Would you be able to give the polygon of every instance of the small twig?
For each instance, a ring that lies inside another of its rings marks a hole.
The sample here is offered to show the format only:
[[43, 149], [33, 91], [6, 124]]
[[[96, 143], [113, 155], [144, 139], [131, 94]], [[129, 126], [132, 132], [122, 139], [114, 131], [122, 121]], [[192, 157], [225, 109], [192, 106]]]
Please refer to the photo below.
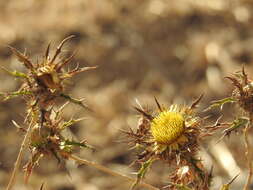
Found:
[[33, 125], [33, 121], [31, 121], [28, 128], [25, 136], [21, 145], [21, 147], [19, 151], [19, 153], [17, 157], [16, 162], [15, 162], [13, 171], [7, 187], [6, 190], [11, 190], [15, 182], [15, 178], [20, 165], [21, 161], [25, 148], [27, 144], [28, 139], [30, 135], [32, 126]]
[[[108, 168], [97, 163], [93, 162], [80, 158], [77, 156], [69, 154], [68, 156], [67, 154], [67, 157], [80, 163], [91, 166], [97, 169], [113, 176], [120, 177], [132, 182], [134, 182], [137, 180], [135, 179], [130, 177], [114, 171]], [[158, 190], [160, 189], [144, 182], [141, 182], [137, 185], [145, 187], [152, 190]]]
[[246, 151], [245, 154], [247, 161], [248, 171], [249, 169], [248, 174], [248, 176], [245, 184], [243, 190], [249, 190], [249, 186], [250, 186], [252, 180], [253, 170], [252, 164], [251, 161], [252, 163], [252, 158], [251, 145], [249, 141], [249, 133], [248, 133], [250, 128], [252, 124], [252, 115], [250, 118], [250, 124], [249, 122], [245, 128], [244, 133], [245, 147]]

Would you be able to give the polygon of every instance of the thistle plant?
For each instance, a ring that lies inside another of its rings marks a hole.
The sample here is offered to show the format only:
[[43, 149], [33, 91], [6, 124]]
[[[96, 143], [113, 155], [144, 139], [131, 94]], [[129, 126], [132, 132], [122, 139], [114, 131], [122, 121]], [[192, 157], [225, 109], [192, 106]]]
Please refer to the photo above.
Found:
[[153, 113], [141, 107], [139, 108], [135, 108], [141, 115], [136, 131], [132, 130], [125, 132], [132, 140], [128, 142], [134, 145], [132, 146], [141, 151], [136, 162], [140, 163], [141, 167], [137, 174], [137, 180], [133, 185], [133, 189], [142, 180], [154, 161], [160, 160], [169, 165], [174, 170], [170, 175], [170, 189], [178, 189], [180, 185], [183, 188], [191, 188], [199, 190], [205, 189], [209, 189], [211, 178], [211, 174], [204, 168], [200, 158], [197, 157], [200, 142], [205, 137], [213, 133], [209, 129], [204, 127], [203, 124], [204, 119], [199, 117], [195, 110], [202, 97], [201, 96], [189, 106], [181, 106], [174, 104], [168, 107], [163, 106], [155, 99], [158, 111]]
[[[34, 167], [38, 164], [40, 159], [45, 156], [52, 156], [56, 158], [60, 164], [62, 160], [67, 159], [67, 155], [71, 154], [73, 147], [77, 146], [80, 147], [89, 147], [85, 141], [78, 142], [71, 139], [67, 139], [62, 135], [62, 131], [74, 124], [82, 119], [72, 119], [69, 121], [64, 121], [62, 114], [63, 107], [59, 109], [55, 109], [56, 99], [62, 97], [68, 101], [76, 103], [84, 107], [86, 107], [81, 100], [75, 99], [64, 93], [64, 84], [65, 80], [69, 79], [78, 73], [93, 69], [96, 67], [87, 67], [79, 68], [79, 65], [74, 69], [66, 72], [63, 67], [69, 64], [74, 56], [72, 55], [64, 60], [57, 60], [58, 56], [61, 53], [62, 45], [74, 36], [69, 36], [60, 43], [52, 57], [50, 57], [50, 46], [49, 44], [42, 61], [35, 64], [31, 62], [28, 56], [24, 53], [22, 53], [12, 47], [9, 47], [18, 59], [26, 68], [28, 72], [24, 73], [17, 71], [10, 71], [4, 68], [3, 69], [13, 76], [21, 79], [22, 83], [18, 91], [5, 93], [1, 93], [5, 100], [18, 96], [22, 96], [26, 103], [26, 115], [25, 122], [29, 127], [23, 130], [27, 133], [22, 144], [18, 158], [16, 162], [14, 170], [7, 189], [11, 189], [14, 180], [15, 174], [21, 159], [23, 150], [27, 145], [31, 153], [30, 161], [24, 166], [25, 174], [25, 181], [28, 182], [29, 177], [31, 174]], [[21, 128], [15, 121], [13, 121], [14, 125]]]
[[[249, 173], [244, 190], [248, 190], [252, 176], [253, 170], [251, 161], [252, 157], [251, 146], [249, 142], [249, 130], [252, 124], [253, 116], [253, 82], [248, 77], [243, 68], [241, 72], [237, 72], [231, 77], [227, 77], [232, 83], [235, 88], [230, 96], [224, 99], [212, 102], [211, 108], [218, 106], [222, 107], [224, 104], [229, 102], [237, 104], [242, 109], [242, 115], [231, 122], [221, 123], [217, 121], [215, 125], [210, 127], [205, 125], [205, 118], [200, 117], [197, 108], [203, 96], [202, 95], [189, 106], [183, 106], [175, 104], [168, 106], [161, 105], [155, 97], [157, 110], [153, 111], [144, 108], [140, 105], [134, 108], [141, 114], [136, 130], [125, 131], [125, 133], [130, 139], [129, 143], [140, 152], [135, 162], [141, 165], [137, 175], [137, 180], [112, 170], [94, 162], [88, 161], [73, 154], [75, 148], [85, 148], [94, 149], [85, 140], [79, 141], [67, 138], [63, 135], [63, 131], [70, 127], [75, 123], [80, 121], [84, 118], [66, 120], [62, 117], [65, 106], [69, 103], [73, 103], [91, 111], [83, 102], [82, 99], [78, 99], [74, 98], [65, 92], [66, 81], [78, 74], [86, 71], [95, 69], [97, 67], [77, 67], [71, 70], [64, 69], [72, 62], [74, 54], [64, 59], [58, 58], [62, 50], [63, 45], [75, 36], [69, 36], [62, 41], [51, 56], [49, 44], [42, 59], [36, 63], [32, 62], [26, 53], [22, 53], [14, 48], [9, 47], [13, 53], [23, 65], [26, 69], [26, 72], [13, 71], [3, 68], [7, 73], [21, 80], [20, 88], [17, 91], [1, 93], [0, 95], [6, 100], [16, 97], [22, 97], [26, 104], [26, 115], [24, 123], [25, 127], [19, 125], [16, 121], [12, 121], [14, 125], [25, 133], [23, 141], [8, 185], [6, 190], [11, 190], [15, 180], [15, 176], [19, 168], [24, 150], [28, 148], [31, 154], [29, 160], [24, 167], [25, 175], [25, 182], [27, 183], [35, 166], [39, 166], [39, 161], [43, 158], [53, 158], [57, 160], [59, 164], [64, 164], [65, 160], [71, 159], [82, 164], [87, 164], [111, 175], [120, 177], [133, 182], [132, 189], [135, 189], [138, 185], [155, 190], [159, 189], [142, 181], [145, 175], [155, 161], [159, 160], [168, 165], [171, 170], [169, 177], [169, 185], [165, 187], [174, 190], [178, 189], [187, 190], [206, 190], [210, 189], [212, 177], [212, 170], [208, 171], [203, 165], [201, 158], [197, 157], [200, 145], [207, 136], [212, 136], [216, 130], [225, 127], [222, 138], [229, 135], [234, 131], [239, 130], [243, 130], [245, 141], [246, 154]], [[237, 176], [235, 176], [230, 182], [222, 186], [220, 190], [228, 190], [231, 184]], [[60, 107], [56, 102], [57, 99], [63, 99], [64, 103]]]
[[[51, 57], [50, 52], [50, 43], [48, 46], [42, 60], [36, 63], [32, 62], [26, 53], [22, 53], [12, 47], [9, 47], [13, 53], [25, 67], [28, 72], [10, 71], [4, 67], [3, 70], [15, 77], [21, 79], [21, 84], [19, 89], [14, 92], [1, 93], [1, 96], [6, 100], [16, 97], [22, 97], [26, 103], [26, 111], [25, 124], [29, 127], [23, 127], [13, 120], [13, 124], [26, 133], [22, 143], [7, 189], [10, 190], [14, 184], [15, 180], [15, 176], [19, 168], [23, 153], [26, 148], [28, 148], [31, 154], [29, 161], [24, 167], [25, 175], [25, 182], [27, 183], [32, 172], [35, 166], [39, 166], [39, 161], [44, 157], [51, 158], [55, 158], [59, 164], [64, 164], [64, 160], [71, 159], [82, 164], [87, 164], [111, 175], [118, 176], [131, 181], [135, 180], [96, 163], [82, 159], [72, 154], [75, 147], [84, 148], [89, 148], [93, 149], [85, 140], [79, 141], [71, 139], [65, 137], [62, 132], [73, 125], [73, 124], [82, 120], [82, 118], [72, 119], [65, 121], [62, 115], [65, 106], [70, 102], [79, 105], [86, 109], [90, 110], [82, 101], [81, 99], [76, 99], [65, 93], [65, 81], [82, 72], [95, 69], [97, 67], [79, 67], [79, 64], [72, 70], [67, 70], [64, 68], [70, 64], [74, 56], [74, 54], [64, 59], [59, 59], [58, 57], [62, 50], [63, 45], [75, 36], [69, 36], [61, 42]], [[60, 108], [56, 103], [56, 100], [60, 98], [66, 101]], [[150, 189], [156, 189], [156, 188], [143, 182], [141, 185], [149, 188]]]
[[225, 137], [229, 137], [232, 132], [242, 131], [245, 143], [245, 156], [247, 160], [247, 166], [249, 171], [247, 179], [243, 189], [248, 190], [251, 182], [252, 182], [253, 171], [252, 160], [252, 146], [249, 139], [250, 137], [250, 131], [252, 127], [253, 123], [253, 82], [246, 73], [244, 67], [242, 67], [242, 70], [235, 73], [231, 76], [225, 77], [227, 79], [231, 81], [234, 88], [231, 95], [221, 100], [213, 101], [209, 109], [211, 108], [218, 107], [222, 108], [224, 104], [229, 103], [235, 104], [239, 111], [238, 112], [236, 118], [232, 121], [224, 123], [219, 123], [225, 127], [221, 139]]

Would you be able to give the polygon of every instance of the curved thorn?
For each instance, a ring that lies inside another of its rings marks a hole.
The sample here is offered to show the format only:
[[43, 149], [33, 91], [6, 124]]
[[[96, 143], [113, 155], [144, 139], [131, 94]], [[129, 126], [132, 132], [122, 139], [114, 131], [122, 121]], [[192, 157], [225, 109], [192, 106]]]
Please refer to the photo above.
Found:
[[62, 41], [57, 48], [55, 53], [51, 61], [49, 62], [52, 63], [53, 63], [58, 55], [61, 53], [61, 50], [64, 44], [69, 40], [75, 37], [74, 35], [71, 35], [69, 36]]
[[158, 108], [162, 113], [163, 110], [156, 97], [154, 96], [155, 101]]
[[51, 43], [49, 43], [46, 50], [45, 54], [45, 58], [48, 60], [49, 60], [49, 56], [50, 48]]

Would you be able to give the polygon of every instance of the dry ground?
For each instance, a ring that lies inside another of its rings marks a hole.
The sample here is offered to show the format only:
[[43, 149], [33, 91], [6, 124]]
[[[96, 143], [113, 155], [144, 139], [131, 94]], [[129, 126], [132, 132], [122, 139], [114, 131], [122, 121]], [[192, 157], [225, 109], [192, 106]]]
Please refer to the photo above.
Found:
[[[120, 131], [129, 127], [135, 127], [138, 117], [133, 108], [136, 98], [144, 105], [154, 106], [154, 95], [167, 106], [172, 102], [187, 104], [204, 92], [205, 96], [200, 108], [205, 108], [211, 100], [224, 97], [231, 91], [229, 83], [222, 77], [240, 69], [244, 63], [248, 73], [253, 75], [252, 64], [253, 38], [253, 2], [249, 0], [148, 0], [131, 1], [105, 0], [77, 0], [73, 1], [25, 0], [20, 1], [14, 0], [5, 1], [0, 0], [0, 65], [8, 68], [17, 69], [24, 69], [17, 61], [6, 46], [8, 44], [22, 51], [26, 49], [34, 60], [43, 52], [50, 41], [54, 47], [64, 38], [69, 35], [73, 34], [77, 37], [65, 47], [65, 54], [78, 50], [74, 61], [86, 66], [99, 65], [98, 70], [80, 74], [68, 87], [68, 92], [77, 97], [84, 97], [87, 104], [94, 110], [93, 115], [76, 106], [67, 106], [65, 118], [83, 116], [88, 118], [74, 126], [68, 134], [80, 139], [85, 139], [91, 144], [96, 147], [97, 151], [93, 153], [88, 150], [83, 150], [79, 153], [84, 158], [98, 162], [113, 169], [129, 175], [137, 170], [137, 166], [127, 167], [134, 160], [135, 155], [126, 144], [120, 142], [125, 140]], [[109, 176], [93, 168], [82, 166], [78, 167], [71, 162], [66, 164], [70, 175], [62, 168], [58, 166], [56, 159], [42, 161], [40, 167], [35, 170], [28, 186], [24, 186], [22, 172], [18, 175], [15, 189], [22, 190], [39, 189], [41, 183], [45, 182], [45, 190], [95, 190], [129, 189], [129, 183], [121, 179]], [[23, 123], [25, 106], [19, 98], [11, 101], [2, 102], [0, 108], [0, 189], [4, 189], [6, 185], [21, 142], [24, 135], [13, 127], [11, 120]], [[230, 141], [216, 145], [211, 142], [203, 146], [202, 156], [208, 168], [214, 165], [215, 180], [213, 189], [217, 189], [220, 184], [226, 182], [240, 170], [241, 178], [236, 181], [235, 187], [240, 187], [243, 182], [245, 163], [243, 156], [243, 150], [240, 136], [231, 135]], [[145, 180], [159, 187], [165, 186], [169, 169], [165, 169], [161, 163], [156, 163]], [[0, 92], [13, 91], [18, 87], [19, 82], [2, 72], [0, 76], [1, 83]], [[228, 106], [225, 118], [234, 117], [233, 108]], [[213, 121], [220, 115], [216, 109], [215, 112], [208, 113]], [[28, 159], [28, 153], [23, 160]], [[209, 161], [213, 157], [213, 164]]]

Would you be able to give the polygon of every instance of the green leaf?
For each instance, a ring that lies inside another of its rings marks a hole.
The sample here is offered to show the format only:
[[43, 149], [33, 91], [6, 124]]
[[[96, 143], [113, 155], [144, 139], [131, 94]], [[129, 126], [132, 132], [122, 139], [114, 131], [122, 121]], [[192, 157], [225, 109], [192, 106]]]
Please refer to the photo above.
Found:
[[92, 150], [96, 150], [90, 145], [89, 145], [85, 142], [79, 142], [71, 140], [65, 140], [65, 141], [61, 143], [61, 145], [62, 149], [70, 151], [71, 147], [73, 146], [77, 146], [83, 148], [87, 148]]
[[229, 103], [234, 103], [236, 100], [235, 99], [231, 97], [228, 97], [220, 100], [212, 101], [210, 106], [206, 109], [206, 111], [212, 109], [216, 107], [220, 107], [220, 109], [222, 109], [224, 104]]
[[249, 119], [244, 117], [240, 117], [240, 118], [235, 119], [232, 123], [230, 127], [224, 130], [224, 134], [227, 135], [228, 135], [233, 131], [238, 129], [238, 128], [246, 126], [249, 121]]
[[60, 129], [63, 130], [71, 126], [77, 122], [84, 120], [86, 118], [81, 118], [77, 119], [71, 119], [68, 121], [64, 122], [62, 126], [61, 125]]
[[152, 164], [154, 160], [155, 159], [150, 158], [150, 159], [143, 163], [142, 163], [141, 167], [137, 173], [137, 178], [133, 185], [132, 184], [131, 190], [135, 189], [135, 187], [137, 187], [140, 182], [145, 176], [145, 175]]
[[16, 77], [24, 78], [28, 78], [26, 74], [21, 72], [15, 71], [10, 71], [3, 67], [1, 68], [9, 74]]
[[4, 93], [0, 93], [0, 96], [4, 96], [4, 100], [8, 100], [8, 99], [16, 97], [22, 95], [29, 95], [33, 94], [29, 91], [25, 90], [21, 91], [19, 91]]
[[82, 100], [75, 99], [68, 95], [61, 93], [60, 96], [75, 104], [76, 104], [90, 111], [91, 111], [91, 109], [87, 107], [87, 106], [82, 103]]

